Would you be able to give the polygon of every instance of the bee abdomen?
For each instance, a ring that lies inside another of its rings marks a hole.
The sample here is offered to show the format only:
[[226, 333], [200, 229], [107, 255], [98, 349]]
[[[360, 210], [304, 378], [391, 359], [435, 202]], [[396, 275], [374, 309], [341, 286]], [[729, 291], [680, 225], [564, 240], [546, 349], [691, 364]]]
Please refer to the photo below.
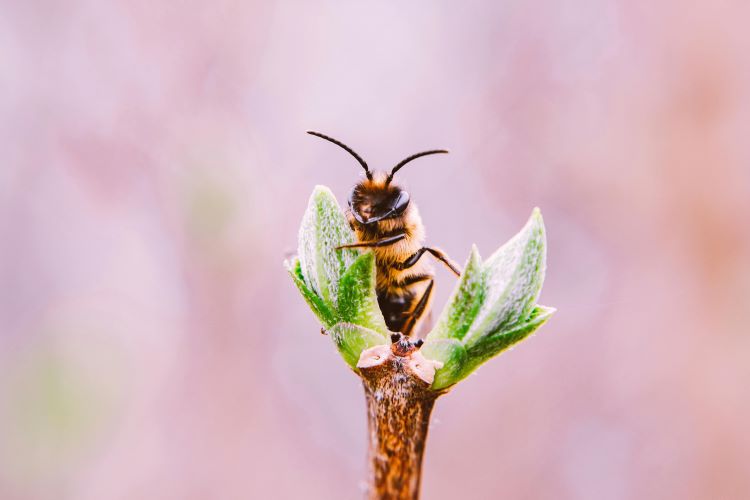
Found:
[[[410, 317], [415, 314], [415, 307], [424, 292], [425, 284], [434, 278], [432, 273], [415, 273], [393, 279], [388, 283], [383, 283], [382, 286], [378, 286], [377, 293], [379, 305], [389, 331], [401, 332], [407, 335], [411, 333], [404, 330]], [[409, 331], [414, 325], [419, 317], [411, 319]]]
[[380, 309], [384, 317], [387, 326], [390, 331], [397, 332], [402, 332], [405, 323], [416, 299], [416, 295], [409, 291], [399, 294], [391, 293], [378, 293], [378, 301]]

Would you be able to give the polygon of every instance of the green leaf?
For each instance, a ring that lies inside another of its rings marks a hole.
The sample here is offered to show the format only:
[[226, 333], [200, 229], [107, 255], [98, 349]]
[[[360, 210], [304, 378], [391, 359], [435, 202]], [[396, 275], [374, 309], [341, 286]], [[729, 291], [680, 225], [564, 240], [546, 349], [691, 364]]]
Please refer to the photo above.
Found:
[[528, 317], [533, 310], [544, 279], [546, 254], [546, 244], [543, 220], [539, 210], [535, 209], [524, 228], [490, 257], [483, 265], [485, 292], [482, 305], [477, 313], [473, 323], [463, 339], [464, 344], [469, 348], [482, 340], [486, 336], [496, 332], [507, 326], [516, 324]]
[[328, 188], [317, 186], [311, 196], [299, 231], [299, 257], [286, 264], [289, 272], [306, 301], [331, 336], [342, 356], [351, 367], [355, 368], [362, 350], [377, 345], [388, 344], [386, 325], [378, 305], [375, 289], [376, 272], [374, 255], [370, 252], [360, 255], [359, 251], [350, 249], [337, 250], [339, 246], [354, 242], [354, 236], [335, 198]]
[[481, 307], [486, 292], [484, 275], [481, 260], [476, 246], [472, 246], [471, 252], [462, 275], [449, 300], [438, 319], [434, 328], [429, 334], [428, 339], [439, 339], [450, 338], [461, 340], [469, 329]]
[[373, 330], [349, 323], [338, 323], [328, 330], [328, 331], [344, 360], [351, 368], [356, 370], [357, 363], [363, 350], [379, 345], [384, 345], [389, 343], [385, 335]]
[[327, 328], [333, 325], [337, 322], [337, 315], [315, 292], [308, 287], [302, 274], [299, 259], [295, 257], [291, 262], [285, 262], [288, 271], [294, 282], [305, 300], [323, 325]]
[[383, 332], [388, 331], [378, 304], [375, 288], [376, 273], [375, 258], [373, 252], [368, 252], [359, 256], [344, 274], [339, 283], [338, 310], [339, 320], [343, 322], [352, 323], [369, 329]]
[[467, 348], [468, 360], [464, 367], [463, 371], [460, 378], [466, 377], [477, 368], [481, 364], [504, 351], [532, 334], [549, 319], [556, 309], [542, 306], [536, 306], [529, 317], [522, 322], [510, 328], [497, 331], [486, 336], [472, 346]]
[[464, 272], [434, 328], [429, 334], [422, 349], [425, 357], [443, 362], [444, 366], [437, 371], [433, 389], [438, 390], [449, 387], [467, 376], [481, 364], [532, 334], [550, 317], [554, 309], [535, 305], [543, 283], [545, 271], [546, 247], [544, 224], [539, 210], [535, 209], [524, 228], [483, 263], [476, 248], [472, 248]]
[[462, 374], [467, 361], [467, 354], [462, 344], [458, 340], [452, 339], [428, 339], [420, 350], [427, 359], [443, 362], [443, 367], [437, 370], [435, 374], [435, 378], [431, 387], [435, 390], [440, 390], [448, 387], [456, 383], [462, 378]]
[[329, 189], [323, 186], [316, 186], [310, 198], [300, 229], [298, 254], [305, 283], [332, 309], [336, 309], [339, 281], [342, 275], [358, 256], [358, 251], [349, 249], [337, 250], [337, 247], [354, 241], [354, 236], [334, 196]]

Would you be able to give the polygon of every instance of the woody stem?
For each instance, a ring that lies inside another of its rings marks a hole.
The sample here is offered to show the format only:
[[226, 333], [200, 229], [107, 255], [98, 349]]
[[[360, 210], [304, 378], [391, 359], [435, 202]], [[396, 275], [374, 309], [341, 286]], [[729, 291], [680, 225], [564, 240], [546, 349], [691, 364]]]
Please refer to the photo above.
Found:
[[439, 393], [429, 389], [429, 384], [418, 377], [408, 366], [409, 358], [390, 354], [381, 364], [360, 369], [367, 403], [369, 440], [368, 447], [368, 487], [366, 498], [370, 500], [416, 500], [419, 496], [422, 460], [431, 412]]

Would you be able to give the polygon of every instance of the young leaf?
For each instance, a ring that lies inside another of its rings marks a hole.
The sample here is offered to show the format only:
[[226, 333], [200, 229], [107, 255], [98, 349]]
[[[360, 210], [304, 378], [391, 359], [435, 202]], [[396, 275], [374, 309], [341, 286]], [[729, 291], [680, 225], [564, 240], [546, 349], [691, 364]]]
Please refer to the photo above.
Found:
[[484, 299], [485, 291], [485, 282], [481, 259], [476, 246], [472, 246], [470, 255], [466, 263], [464, 271], [449, 300], [438, 319], [434, 328], [429, 334], [428, 340], [450, 338], [461, 340], [472, 324]]
[[335, 311], [331, 310], [327, 304], [312, 290], [306, 284], [302, 274], [299, 259], [295, 257], [291, 262], [285, 262], [288, 271], [294, 282], [300, 291], [303, 297], [323, 325], [327, 328], [333, 325], [337, 322], [337, 317]]
[[350, 323], [381, 332], [387, 331], [383, 316], [379, 308], [375, 288], [376, 271], [375, 266], [375, 258], [373, 252], [368, 252], [359, 256], [344, 274], [339, 283], [338, 308], [339, 321]]
[[389, 343], [385, 335], [373, 330], [349, 323], [338, 323], [328, 330], [343, 359], [351, 368], [356, 370], [356, 366], [361, 354], [364, 350], [377, 345], [384, 345]]
[[334, 196], [329, 189], [323, 186], [316, 186], [310, 198], [299, 232], [299, 245], [298, 252], [302, 273], [305, 283], [334, 310], [337, 303], [338, 287], [340, 278], [357, 257], [359, 252], [350, 249], [338, 250], [337, 246], [354, 242], [354, 236]]
[[442, 362], [444, 366], [436, 371], [434, 380], [431, 387], [435, 390], [440, 390], [448, 387], [456, 383], [462, 378], [462, 374], [467, 361], [467, 353], [463, 346], [457, 339], [428, 339], [422, 347], [421, 351], [425, 358]]
[[492, 333], [484, 337], [472, 346], [467, 348], [468, 360], [463, 369], [460, 378], [464, 378], [474, 371], [478, 366], [534, 333], [535, 331], [547, 321], [556, 310], [553, 308], [542, 306], [537, 306], [526, 320], [510, 328]]
[[544, 224], [539, 210], [535, 209], [524, 228], [490, 257], [483, 265], [484, 277], [486, 290], [482, 305], [472, 325], [462, 340], [468, 349], [479, 342], [485, 337], [508, 325], [513, 325], [527, 318], [533, 309], [544, 279], [546, 253]]

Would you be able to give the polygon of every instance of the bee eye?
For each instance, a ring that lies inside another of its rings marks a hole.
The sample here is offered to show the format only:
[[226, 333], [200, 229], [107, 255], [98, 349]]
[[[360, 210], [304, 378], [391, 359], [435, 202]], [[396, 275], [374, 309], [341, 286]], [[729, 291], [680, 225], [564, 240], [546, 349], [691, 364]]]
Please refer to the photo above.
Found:
[[393, 205], [393, 209], [398, 213], [400, 213], [404, 211], [408, 205], [410, 199], [409, 195], [407, 191], [401, 190]]

